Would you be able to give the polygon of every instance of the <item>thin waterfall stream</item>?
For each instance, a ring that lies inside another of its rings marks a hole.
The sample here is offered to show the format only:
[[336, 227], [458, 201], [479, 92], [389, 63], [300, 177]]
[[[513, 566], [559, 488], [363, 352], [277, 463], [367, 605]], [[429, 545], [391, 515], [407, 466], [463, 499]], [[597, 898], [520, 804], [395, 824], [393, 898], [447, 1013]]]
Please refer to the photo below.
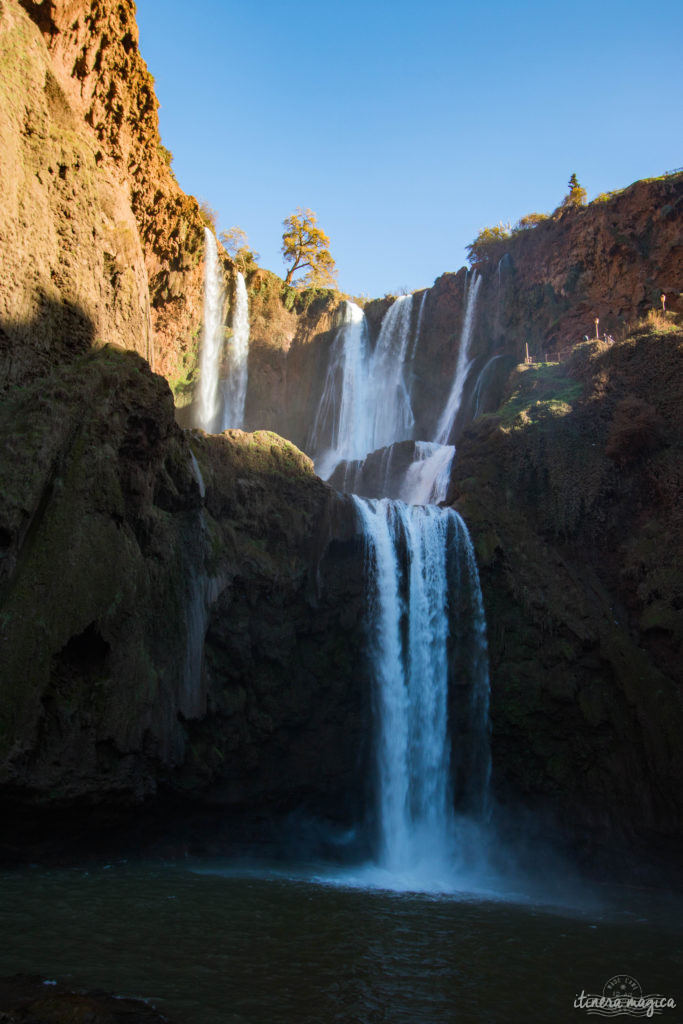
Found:
[[205, 227], [205, 259], [203, 325], [200, 355], [200, 369], [199, 390], [196, 413], [196, 425], [208, 432], [217, 430], [220, 413], [219, 379], [223, 344], [223, 308], [225, 299], [223, 281], [221, 274], [216, 241], [212, 232]]
[[248, 296], [245, 280], [240, 272], [236, 273], [231, 339], [226, 343], [224, 321], [225, 289], [216, 240], [212, 231], [205, 227], [204, 316], [200, 355], [200, 376], [195, 415], [196, 426], [210, 433], [243, 427], [248, 379], [249, 338], [250, 334]]

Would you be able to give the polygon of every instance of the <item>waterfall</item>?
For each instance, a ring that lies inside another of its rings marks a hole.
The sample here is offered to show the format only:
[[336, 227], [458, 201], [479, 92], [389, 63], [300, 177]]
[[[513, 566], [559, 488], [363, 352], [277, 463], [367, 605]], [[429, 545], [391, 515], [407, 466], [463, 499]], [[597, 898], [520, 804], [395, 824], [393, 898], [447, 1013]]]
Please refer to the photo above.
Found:
[[482, 392], [487, 375], [496, 362], [505, 357], [504, 353], [494, 356], [489, 359], [480, 372], [477, 378], [473, 393], [474, 401], [474, 405], [473, 420], [478, 417], [481, 405]]
[[223, 315], [224, 295], [223, 280], [219, 262], [215, 237], [209, 229], [205, 227], [204, 312], [200, 364], [199, 393], [196, 416], [196, 425], [207, 432], [212, 432], [216, 429], [219, 419], [219, 377], [224, 335], [223, 328]]
[[332, 344], [327, 375], [309, 441], [309, 448], [313, 452], [318, 475], [327, 479], [340, 461], [361, 458], [370, 450], [370, 423], [368, 395], [368, 337], [367, 324], [362, 309], [353, 302], [346, 301], [343, 308], [341, 325]]
[[325, 383], [307, 446], [313, 455], [318, 475], [328, 480], [339, 462], [357, 460], [380, 448], [411, 437], [414, 423], [409, 391], [405, 377], [405, 368], [411, 335], [413, 296], [407, 295], [396, 299], [383, 318], [374, 351], [370, 355], [367, 325], [363, 311], [352, 302], [345, 302], [342, 324], [333, 341]]
[[[369, 652], [375, 688], [377, 771], [378, 865], [394, 873], [417, 875], [433, 881], [452, 872], [457, 857], [457, 830], [453, 802], [454, 792], [468, 809], [483, 809], [488, 785], [488, 682], [485, 629], [478, 575], [467, 530], [456, 511], [355, 497], [355, 503], [364, 538], [368, 610]], [[452, 757], [449, 736], [449, 681], [468, 691], [450, 731], [464, 744]], [[466, 629], [457, 621], [456, 605], [463, 610]], [[456, 669], [468, 678], [449, 679]]]
[[436, 504], [445, 501], [450, 481], [450, 476], [455, 450], [453, 446], [418, 441], [414, 444], [416, 457], [406, 471], [400, 495], [401, 499], [408, 503], [417, 505]]
[[237, 272], [235, 290], [235, 305], [233, 317], [233, 335], [228, 347], [226, 375], [222, 383], [223, 401], [220, 430], [243, 427], [248, 375], [249, 331], [249, 317], [248, 296], [245, 281], [241, 272]]
[[424, 314], [425, 304], [429, 289], [425, 289], [422, 295], [420, 302], [416, 327], [413, 340], [410, 348], [409, 359], [414, 359], [420, 339]]
[[435, 441], [446, 445], [450, 438], [461, 403], [465, 383], [470, 368], [469, 351], [473, 329], [477, 298], [481, 284], [481, 278], [475, 269], [466, 289], [465, 309], [460, 339], [458, 358], [455, 375], [449, 396], [445, 407], [436, 429]]
[[412, 437], [414, 421], [409, 394], [404, 375], [406, 356], [410, 335], [413, 295], [398, 297], [383, 318], [372, 359], [370, 371], [373, 408], [369, 451]]

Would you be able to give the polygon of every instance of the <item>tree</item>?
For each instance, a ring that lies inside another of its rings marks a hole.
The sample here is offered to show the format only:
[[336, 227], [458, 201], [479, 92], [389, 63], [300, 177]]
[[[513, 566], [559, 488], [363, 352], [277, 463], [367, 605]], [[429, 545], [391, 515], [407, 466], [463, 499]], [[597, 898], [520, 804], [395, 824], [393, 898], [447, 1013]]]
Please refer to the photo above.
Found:
[[251, 249], [248, 243], [248, 238], [244, 230], [237, 226], [233, 226], [227, 231], [222, 232], [218, 237], [226, 250], [231, 256], [238, 270], [245, 273], [253, 269], [261, 255]]
[[586, 204], [586, 189], [579, 184], [576, 173], [572, 173], [568, 185], [569, 191], [562, 203], [562, 208], [570, 208], [582, 206]]
[[499, 243], [505, 243], [511, 236], [512, 232], [510, 224], [505, 224], [501, 221], [498, 225], [483, 228], [471, 244], [466, 246], [469, 261], [471, 265], [486, 261], [498, 254], [500, 247]]
[[309, 209], [298, 209], [283, 221], [284, 230], [283, 237], [282, 254], [286, 263], [291, 263], [284, 284], [291, 285], [293, 274], [308, 267], [308, 273], [296, 283], [311, 286], [334, 287], [336, 283], [336, 264], [329, 251], [329, 238], [317, 225], [317, 215]]

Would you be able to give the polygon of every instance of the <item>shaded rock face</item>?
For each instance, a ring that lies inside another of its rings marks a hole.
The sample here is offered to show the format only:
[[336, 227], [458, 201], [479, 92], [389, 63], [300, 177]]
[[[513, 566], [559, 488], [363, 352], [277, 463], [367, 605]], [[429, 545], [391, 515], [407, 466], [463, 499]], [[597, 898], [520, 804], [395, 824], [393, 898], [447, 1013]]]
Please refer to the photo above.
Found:
[[[136, 803], [159, 789], [210, 797], [230, 807], [327, 804], [329, 814], [344, 813], [353, 790], [360, 795], [366, 679], [361, 652], [361, 550], [351, 506], [314, 477], [309, 459], [271, 433], [189, 437], [175, 425], [172, 398], [165, 383], [133, 354], [108, 348], [88, 354], [12, 393], [1, 409], [1, 434], [14, 438], [1, 460], [0, 676], [2, 680], [0, 786], [6, 804]], [[192, 466], [191, 445], [201, 474]]]
[[502, 409], [466, 430], [459, 447], [450, 497], [467, 521], [476, 545], [487, 614], [491, 660], [494, 788], [502, 803], [520, 801], [546, 811], [590, 860], [606, 843], [680, 849], [683, 822], [681, 732], [683, 725], [680, 666], [683, 653], [683, 594], [679, 569], [683, 538], [679, 495], [680, 481], [683, 336], [678, 330], [644, 327], [639, 334], [612, 347], [593, 342], [579, 347], [567, 365], [519, 368]]

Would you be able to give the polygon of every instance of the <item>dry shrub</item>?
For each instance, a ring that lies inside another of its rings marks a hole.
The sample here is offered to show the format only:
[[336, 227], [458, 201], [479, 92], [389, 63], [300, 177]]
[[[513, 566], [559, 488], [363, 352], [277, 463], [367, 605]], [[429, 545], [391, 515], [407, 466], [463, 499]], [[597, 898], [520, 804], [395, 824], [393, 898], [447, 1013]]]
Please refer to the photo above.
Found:
[[619, 464], [633, 463], [654, 451], [662, 445], [664, 440], [664, 425], [655, 408], [640, 398], [631, 394], [618, 403], [606, 443], [605, 454]]

